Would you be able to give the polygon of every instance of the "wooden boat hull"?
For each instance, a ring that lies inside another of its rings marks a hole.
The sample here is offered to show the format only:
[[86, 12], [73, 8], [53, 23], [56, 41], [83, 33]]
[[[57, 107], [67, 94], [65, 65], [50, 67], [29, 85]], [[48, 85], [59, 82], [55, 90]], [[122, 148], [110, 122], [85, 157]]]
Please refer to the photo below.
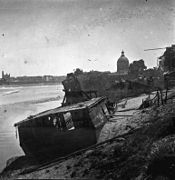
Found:
[[58, 131], [58, 130], [54, 128], [34, 127], [19, 127], [19, 133], [20, 145], [25, 153], [27, 155], [34, 156], [38, 159], [40, 160], [45, 159], [50, 159], [52, 158], [64, 156], [71, 153], [76, 151], [87, 147], [96, 143], [98, 139], [102, 126], [97, 129], [89, 128], [83, 128], [75, 129], [67, 131]]
[[43, 160], [52, 158], [61, 157], [81, 149], [86, 148], [98, 142], [99, 135], [102, 128], [107, 120], [108, 111], [105, 105], [106, 100], [102, 97], [98, 97], [84, 102], [71, 105], [70, 106], [60, 107], [43, 112], [33, 116], [31, 116], [24, 120], [15, 124], [18, 129], [20, 144], [25, 154], [28, 155], [37, 157], [39, 160]]

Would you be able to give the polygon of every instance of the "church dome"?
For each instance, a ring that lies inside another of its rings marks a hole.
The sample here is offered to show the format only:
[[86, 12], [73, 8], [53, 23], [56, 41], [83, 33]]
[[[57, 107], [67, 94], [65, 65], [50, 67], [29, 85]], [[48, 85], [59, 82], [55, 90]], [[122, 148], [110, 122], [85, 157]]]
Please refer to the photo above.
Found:
[[117, 72], [121, 74], [127, 74], [129, 69], [129, 61], [127, 57], [125, 57], [124, 52], [123, 50], [121, 53], [121, 55], [117, 62]]
[[120, 59], [119, 57], [118, 62], [119, 63], [120, 62], [124, 62], [122, 61], [129, 63], [129, 61], [127, 57], [125, 57], [124, 52], [123, 50], [121, 53]]

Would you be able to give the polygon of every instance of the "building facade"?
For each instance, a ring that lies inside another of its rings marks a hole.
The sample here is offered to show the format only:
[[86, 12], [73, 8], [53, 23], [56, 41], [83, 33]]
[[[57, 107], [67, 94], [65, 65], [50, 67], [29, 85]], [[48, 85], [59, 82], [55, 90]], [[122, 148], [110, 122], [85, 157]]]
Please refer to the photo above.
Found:
[[127, 57], [125, 55], [123, 50], [121, 53], [121, 55], [117, 62], [117, 74], [122, 75], [127, 75], [129, 70], [129, 61]]
[[2, 78], [0, 80], [0, 84], [6, 84], [10, 82], [10, 74], [6, 73], [6, 75], [3, 70], [2, 72]]

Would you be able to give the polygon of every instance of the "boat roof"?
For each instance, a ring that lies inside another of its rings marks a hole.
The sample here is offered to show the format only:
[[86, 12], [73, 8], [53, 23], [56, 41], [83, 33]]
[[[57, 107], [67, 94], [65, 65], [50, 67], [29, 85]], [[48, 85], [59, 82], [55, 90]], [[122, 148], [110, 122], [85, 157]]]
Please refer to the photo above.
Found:
[[16, 126], [17, 126], [24, 122], [29, 121], [32, 119], [38, 118], [51, 115], [59, 113], [63, 113], [73, 111], [81, 110], [86, 108], [90, 108], [94, 106], [102, 101], [103, 101], [107, 98], [105, 97], [96, 97], [98, 98], [94, 98], [90, 100], [74, 104], [66, 106], [62, 106], [52, 109], [45, 111], [35, 115], [30, 116], [24, 120], [18, 122], [13, 125]]

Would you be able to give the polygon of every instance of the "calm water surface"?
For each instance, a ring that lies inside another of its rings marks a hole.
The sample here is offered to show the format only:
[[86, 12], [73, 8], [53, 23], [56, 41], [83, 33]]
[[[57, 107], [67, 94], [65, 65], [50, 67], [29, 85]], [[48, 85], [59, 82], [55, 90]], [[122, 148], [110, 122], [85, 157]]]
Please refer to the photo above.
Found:
[[64, 95], [63, 89], [62, 85], [34, 85], [30, 86], [0, 86], [0, 172], [4, 168], [7, 160], [12, 157], [17, 156], [23, 155], [23, 152], [19, 145], [19, 140], [16, 136], [16, 131], [14, 127], [14, 123], [24, 119], [28, 116], [37, 113], [53, 108], [60, 106], [62, 100]]

